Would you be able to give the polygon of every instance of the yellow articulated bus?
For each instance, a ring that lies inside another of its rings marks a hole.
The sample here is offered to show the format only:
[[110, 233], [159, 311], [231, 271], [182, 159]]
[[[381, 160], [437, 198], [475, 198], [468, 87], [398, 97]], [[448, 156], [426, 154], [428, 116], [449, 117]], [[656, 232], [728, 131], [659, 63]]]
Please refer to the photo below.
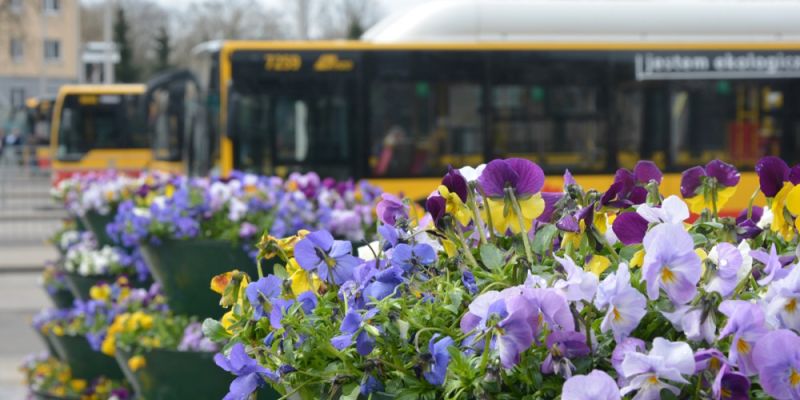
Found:
[[295, 170], [314, 170], [323, 175], [366, 178], [385, 189], [417, 198], [429, 193], [448, 166], [477, 165], [499, 157], [523, 157], [535, 161], [550, 175], [546, 188], [559, 191], [564, 170], [569, 169], [585, 187], [607, 188], [617, 168], [632, 168], [638, 159], [653, 159], [666, 173], [662, 188], [668, 194], [678, 194], [681, 170], [719, 158], [743, 170], [739, 193], [728, 212], [743, 208], [758, 184], [752, 167], [761, 156], [777, 154], [793, 164], [800, 158], [800, 27], [786, 16], [800, 16], [800, 4], [729, 2], [586, 2], [577, 7], [571, 2], [480, 1], [431, 3], [378, 24], [359, 41], [302, 42], [226, 41], [208, 49], [199, 91], [204, 94], [198, 104], [219, 107], [218, 123], [212, 111], [202, 116], [209, 127], [184, 145], [205, 148], [212, 163], [224, 174], [234, 169], [282, 175]]
[[123, 171], [135, 173], [149, 167], [152, 157], [149, 139], [142, 120], [140, 109], [146, 86], [141, 84], [114, 84], [112, 85], [68, 85], [62, 86], [56, 99], [51, 127], [50, 151], [52, 158], [53, 179], [57, 181], [74, 173], [107, 169], [111, 168]]

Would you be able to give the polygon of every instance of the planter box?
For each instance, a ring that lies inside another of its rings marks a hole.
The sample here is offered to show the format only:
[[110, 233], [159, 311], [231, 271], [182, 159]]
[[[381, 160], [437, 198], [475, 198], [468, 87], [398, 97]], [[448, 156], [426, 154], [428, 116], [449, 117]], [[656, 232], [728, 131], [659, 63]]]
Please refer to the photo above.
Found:
[[58, 396], [54, 395], [48, 393], [38, 392], [31, 390], [30, 393], [31, 397], [30, 398], [34, 400], [81, 400], [76, 397]]
[[66, 289], [60, 289], [52, 293], [46, 290], [45, 290], [56, 308], [61, 309], [70, 308], [73, 304], [75, 297], [73, 291]]
[[91, 287], [102, 282], [105, 282], [111, 284], [116, 281], [116, 277], [111, 275], [83, 276], [76, 273], [66, 272], [65, 275], [66, 281], [69, 288], [74, 297], [83, 300], [89, 300], [90, 298], [89, 294]]
[[40, 337], [44, 343], [47, 351], [49, 355], [57, 359], [61, 360], [61, 358], [53, 343], [53, 341], [50, 336], [43, 333], [40, 330], [33, 328], [37, 333]]
[[[210, 290], [211, 277], [235, 269], [246, 272], [252, 277], [257, 277], [257, 269], [255, 263], [238, 244], [217, 240], [166, 240], [159, 246], [144, 243], [141, 247], [141, 251], [153, 277], [161, 286], [171, 310], [175, 313], [201, 317], [201, 319], [209, 317], [219, 318], [225, 310], [219, 306], [220, 295]], [[272, 269], [262, 265], [265, 274]]]
[[97, 241], [99, 248], [101, 248], [106, 245], [114, 245], [113, 241], [106, 231], [106, 226], [114, 220], [114, 213], [110, 213], [107, 215], [102, 215], [94, 211], [90, 211], [80, 218], [84, 226], [93, 233]]
[[91, 380], [100, 376], [104, 376], [111, 379], [123, 379], [123, 374], [114, 358], [93, 350], [84, 336], [58, 336], [51, 334], [49, 336], [61, 360], [65, 361], [70, 367], [73, 377], [83, 379]]
[[[215, 399], [223, 398], [228, 392], [230, 383], [234, 377], [230, 374], [216, 366], [213, 360], [214, 353], [200, 352], [183, 352], [171, 350], [155, 349], [144, 354], [145, 365], [136, 371], [132, 371], [128, 366], [128, 361], [132, 355], [128, 352], [118, 349], [116, 356], [118, 363], [128, 380], [133, 386], [138, 398], [145, 400], [198, 399], [202, 398]], [[262, 396], [260, 391], [258, 399], [277, 399], [281, 396], [275, 392], [269, 391], [270, 396]]]

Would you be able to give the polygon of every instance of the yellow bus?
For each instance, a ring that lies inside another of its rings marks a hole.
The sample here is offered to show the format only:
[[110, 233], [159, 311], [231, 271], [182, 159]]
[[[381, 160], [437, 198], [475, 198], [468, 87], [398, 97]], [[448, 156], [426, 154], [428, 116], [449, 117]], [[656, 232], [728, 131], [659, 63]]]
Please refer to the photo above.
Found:
[[448, 166], [476, 165], [498, 157], [525, 157], [538, 163], [550, 176], [546, 188], [559, 190], [563, 171], [568, 168], [585, 187], [606, 188], [618, 168], [631, 168], [638, 159], [652, 159], [667, 173], [662, 187], [666, 193], [678, 193], [681, 170], [718, 158], [736, 165], [744, 171], [736, 208], [742, 208], [758, 184], [751, 168], [763, 155], [779, 155], [791, 163], [800, 160], [800, 27], [787, 16], [800, 16], [800, 5], [791, 3], [701, 2], [582, 2], [578, 8], [571, 2], [470, 1], [430, 3], [378, 24], [359, 41], [227, 41], [206, 52], [212, 77], [201, 80], [206, 99], [218, 98], [219, 122], [208, 129], [209, 153], [222, 174], [234, 169], [282, 175], [295, 170], [314, 170], [323, 175], [366, 178], [392, 192], [401, 192], [415, 198], [427, 195]]
[[114, 84], [112, 85], [66, 85], [61, 87], [56, 99], [51, 127], [50, 150], [52, 159], [53, 178], [57, 181], [73, 173], [107, 169], [111, 168], [129, 172], [138, 172], [148, 167], [152, 159], [149, 138], [143, 125], [141, 108], [146, 86], [141, 84]]

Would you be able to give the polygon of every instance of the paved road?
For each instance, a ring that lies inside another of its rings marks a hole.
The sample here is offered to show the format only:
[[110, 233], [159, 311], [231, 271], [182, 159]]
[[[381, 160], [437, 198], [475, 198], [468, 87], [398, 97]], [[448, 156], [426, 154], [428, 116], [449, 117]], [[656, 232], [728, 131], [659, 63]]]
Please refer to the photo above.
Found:
[[47, 176], [19, 170], [0, 169], [0, 399], [7, 400], [25, 399], [26, 391], [18, 368], [25, 356], [43, 349], [43, 344], [30, 326], [31, 317], [42, 308], [50, 306], [49, 300], [39, 284], [39, 275], [46, 261], [58, 257], [53, 247], [45, 244], [45, 240], [59, 225], [64, 214], [49, 198], [49, 182]]

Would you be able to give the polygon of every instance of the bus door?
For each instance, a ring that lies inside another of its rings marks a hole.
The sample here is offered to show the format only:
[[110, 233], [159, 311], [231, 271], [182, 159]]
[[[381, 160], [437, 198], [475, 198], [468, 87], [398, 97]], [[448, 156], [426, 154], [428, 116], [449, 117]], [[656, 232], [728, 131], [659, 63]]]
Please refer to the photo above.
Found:
[[[229, 93], [226, 133], [233, 142], [233, 165], [235, 169], [283, 176], [294, 171], [304, 172], [315, 171], [321, 175], [342, 178], [354, 176], [357, 163], [354, 150], [356, 130], [355, 120], [357, 85], [355, 70], [357, 63], [354, 54], [330, 54], [315, 52], [302, 52], [294, 70], [279, 68], [267, 61], [266, 67], [263, 60], [272, 60], [271, 54], [262, 55], [257, 65], [262, 71], [245, 73], [253, 67], [253, 63], [243, 66], [251, 58], [243, 57], [240, 64], [234, 55], [233, 80]], [[291, 56], [283, 53], [279, 57]]]
[[183, 70], [165, 72], [148, 82], [143, 106], [147, 129], [152, 141], [154, 160], [177, 165], [179, 170], [192, 175], [203, 175], [210, 169], [211, 159], [211, 144], [213, 140], [207, 133], [204, 110], [201, 104], [199, 83], [191, 72]]

